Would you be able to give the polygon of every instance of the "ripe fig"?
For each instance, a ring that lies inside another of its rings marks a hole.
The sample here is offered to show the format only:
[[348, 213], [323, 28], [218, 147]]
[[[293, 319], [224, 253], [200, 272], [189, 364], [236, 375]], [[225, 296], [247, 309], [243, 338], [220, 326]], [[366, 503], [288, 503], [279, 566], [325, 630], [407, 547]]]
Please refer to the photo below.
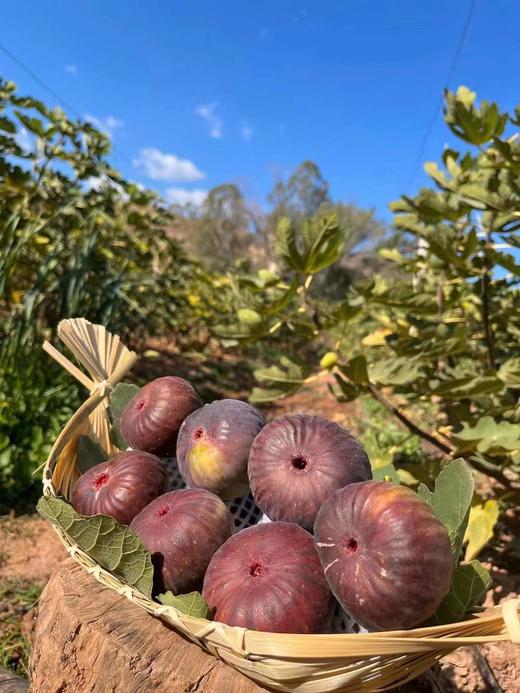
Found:
[[231, 535], [232, 516], [220, 497], [204, 489], [183, 489], [167, 493], [157, 498], [144, 508], [133, 520], [130, 527], [140, 538], [151, 554], [154, 567], [154, 586], [157, 593], [169, 590], [178, 594], [200, 589], [205, 572], [214, 553]]
[[318, 514], [314, 528], [316, 546], [330, 587], [347, 613], [369, 630], [390, 630], [411, 628], [431, 617], [450, 588], [452, 569], [452, 556], [448, 532], [429, 505], [410, 489], [392, 483], [379, 481], [368, 481], [350, 485], [335, 492], [323, 505]]
[[248, 492], [247, 462], [251, 445], [255, 437], [266, 423], [258, 411], [245, 402], [232, 399], [223, 399], [205, 405], [186, 418], [180, 429], [177, 446], [177, 459], [180, 472], [187, 485], [191, 487], [202, 487], [229, 499], [244, 495]]
[[320, 416], [302, 415], [288, 415], [273, 421], [265, 426], [255, 439], [251, 448], [248, 469], [250, 485], [256, 504], [273, 520], [282, 520], [296, 523], [311, 531], [317, 513], [323, 502], [336, 490], [351, 483], [370, 479], [372, 475], [369, 460], [361, 444], [341, 426]]
[[140, 512], [148, 503], [168, 489], [167, 471], [160, 459], [148, 453], [139, 451], [128, 451], [117, 454], [112, 458], [91, 468], [80, 477], [74, 486], [71, 497], [71, 503], [79, 514], [90, 516], [98, 514], [109, 515], [122, 524], [129, 524], [136, 514]]
[[295, 524], [283, 522], [273, 522], [258, 525], [245, 529], [231, 537], [216, 553], [210, 562], [204, 581], [202, 594], [209, 607], [213, 610], [214, 620], [254, 630], [283, 633], [320, 633], [327, 627], [334, 602], [322, 570], [312, 537], [308, 532]]
[[175, 376], [165, 376], [154, 380], [142, 387], [132, 399], [123, 412], [121, 418], [121, 433], [130, 447], [164, 457], [174, 456], [179, 428], [186, 417], [195, 410], [202, 406], [202, 401], [190, 383], [183, 379]]

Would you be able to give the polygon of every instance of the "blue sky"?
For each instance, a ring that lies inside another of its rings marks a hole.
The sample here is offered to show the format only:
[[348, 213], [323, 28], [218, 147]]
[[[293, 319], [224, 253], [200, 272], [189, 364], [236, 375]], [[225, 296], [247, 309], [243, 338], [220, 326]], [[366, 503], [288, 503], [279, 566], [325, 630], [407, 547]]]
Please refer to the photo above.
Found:
[[[49, 3], [7, 3], [2, 9], [0, 41], [82, 114], [89, 114], [112, 133], [115, 146], [114, 164], [128, 177], [156, 189], [173, 200], [200, 199], [210, 187], [230, 180], [241, 184], [247, 196], [263, 203], [276, 178], [292, 171], [304, 159], [316, 160], [330, 184], [333, 198], [375, 207], [381, 217], [388, 218], [387, 204], [404, 192], [413, 193], [426, 179], [419, 167], [412, 185], [408, 185], [421, 142], [442, 90], [468, 12], [469, 0], [352, 0], [232, 2], [207, 0], [147, 2], [111, 0], [73, 3], [56, 0]], [[504, 109], [520, 103], [520, 73], [518, 69], [519, 0], [477, 0], [473, 18], [451, 87], [466, 83], [483, 98], [497, 100]], [[55, 102], [25, 73], [0, 52], [0, 74], [17, 82], [21, 91]], [[437, 159], [444, 145], [452, 140], [439, 115], [423, 159]]]

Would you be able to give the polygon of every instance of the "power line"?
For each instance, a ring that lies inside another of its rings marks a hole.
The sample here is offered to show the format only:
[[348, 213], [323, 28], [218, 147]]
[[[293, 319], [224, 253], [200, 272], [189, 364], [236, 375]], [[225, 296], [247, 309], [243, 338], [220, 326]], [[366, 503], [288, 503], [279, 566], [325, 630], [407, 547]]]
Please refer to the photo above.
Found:
[[[65, 99], [42, 79], [30, 68], [26, 65], [9, 50], [4, 45], [0, 43], [0, 50], [12, 60], [17, 65], [24, 71], [62, 106], [79, 119], [84, 121], [84, 117]], [[131, 164], [133, 163], [130, 157], [116, 147], [110, 137], [111, 147], [115, 156], [119, 156]]]
[[[419, 151], [412, 168], [406, 189], [410, 189], [422, 160], [426, 146], [432, 132], [438, 116], [443, 104], [443, 96], [442, 94], [436, 105], [432, 118], [430, 120], [420, 144]], [[448, 89], [456, 69], [471, 22], [476, 4], [476, 0], [471, 0], [466, 18], [446, 80], [445, 79], [444, 89]]]

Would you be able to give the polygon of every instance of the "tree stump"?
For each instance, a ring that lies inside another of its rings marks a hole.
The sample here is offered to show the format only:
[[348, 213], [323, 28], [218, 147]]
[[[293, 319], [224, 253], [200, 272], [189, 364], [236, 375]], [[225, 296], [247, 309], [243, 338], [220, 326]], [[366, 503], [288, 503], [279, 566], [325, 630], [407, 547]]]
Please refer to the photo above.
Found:
[[204, 651], [171, 628], [108, 588], [104, 587], [69, 558], [52, 576], [40, 598], [30, 660], [31, 690], [35, 693], [105, 693], [192, 692], [259, 693], [266, 690]]
[[[158, 619], [154, 618], [122, 596], [100, 584], [71, 559], [67, 559], [51, 577], [39, 600], [38, 615], [32, 637], [32, 650], [30, 659], [31, 693], [175, 693], [179, 692], [218, 693], [261, 693], [267, 690], [204, 651]], [[431, 672], [407, 685], [393, 689], [394, 693], [429, 693], [454, 690], [444, 686]], [[24, 689], [12, 688], [13, 692]], [[21, 682], [11, 681], [16, 686]]]
[[28, 689], [28, 681], [18, 676], [12, 672], [0, 669], [0, 689], [1, 693], [27, 693]]

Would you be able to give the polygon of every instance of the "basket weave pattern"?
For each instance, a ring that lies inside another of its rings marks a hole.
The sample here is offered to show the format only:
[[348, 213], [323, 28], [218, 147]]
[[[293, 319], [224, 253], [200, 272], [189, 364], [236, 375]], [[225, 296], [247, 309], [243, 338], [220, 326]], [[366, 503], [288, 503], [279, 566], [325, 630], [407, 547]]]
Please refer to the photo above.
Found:
[[[383, 690], [413, 679], [443, 656], [459, 647], [509, 639], [520, 644], [519, 600], [512, 600], [499, 607], [480, 611], [463, 622], [404, 631], [350, 634], [296, 635], [258, 632], [192, 617], [151, 600], [107, 571], [81, 550], [63, 530], [55, 528], [70, 555], [89, 573], [105, 586], [114, 590], [174, 627], [184, 635], [227, 663], [271, 690], [312, 692]], [[48, 343], [44, 345], [45, 350], [89, 390], [90, 395], [69, 421], [57, 439], [43, 470], [43, 491], [45, 495], [69, 497], [71, 489], [80, 474], [76, 466], [77, 442], [79, 435], [88, 435], [110, 455], [118, 451], [110, 441], [107, 399], [109, 394], [138, 358], [122, 344], [118, 337], [80, 318], [61, 322], [57, 333], [87, 372], [88, 376]]]

